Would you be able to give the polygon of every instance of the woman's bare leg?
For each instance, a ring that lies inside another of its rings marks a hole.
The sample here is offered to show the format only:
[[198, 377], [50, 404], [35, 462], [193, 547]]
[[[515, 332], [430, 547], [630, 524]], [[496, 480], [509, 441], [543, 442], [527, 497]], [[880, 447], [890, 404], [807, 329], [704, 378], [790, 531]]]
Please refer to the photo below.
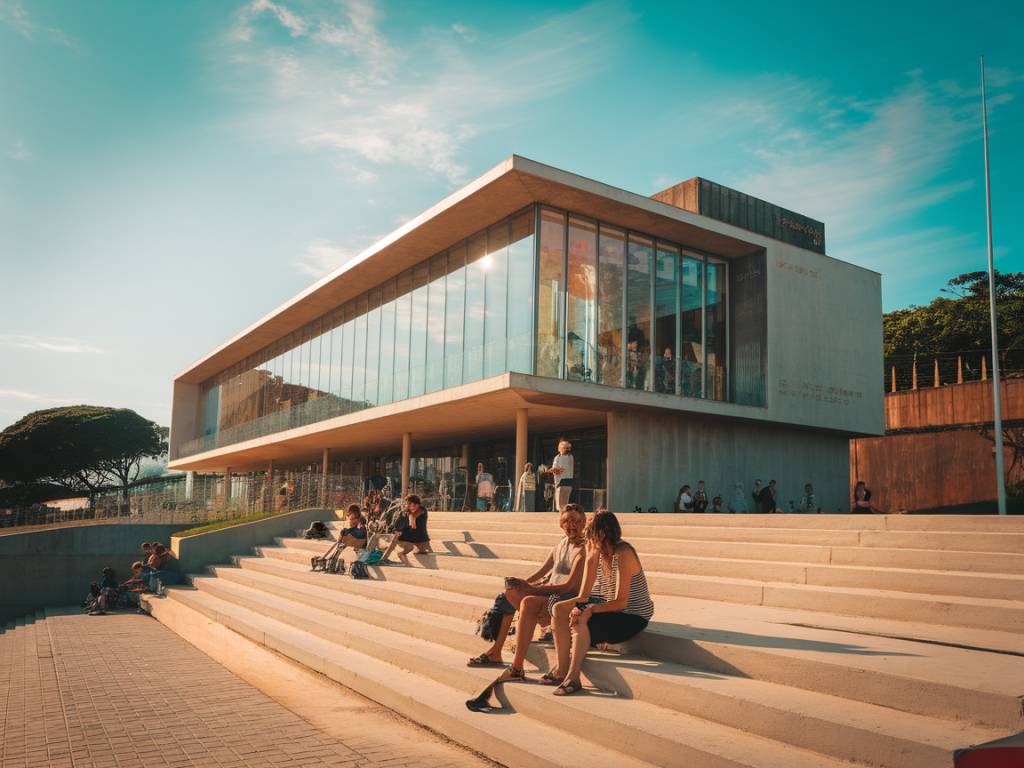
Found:
[[534, 630], [542, 615], [547, 617], [547, 609], [548, 597], [541, 595], [532, 595], [524, 598], [520, 606], [516, 632], [515, 655], [511, 665], [515, 669], [522, 669], [528, 649], [533, 638]]
[[557, 662], [557, 668], [550, 671], [554, 676], [563, 675], [563, 671], [569, 668], [572, 637], [569, 625], [569, 613], [576, 605], [571, 601], [556, 603], [552, 623]]
[[582, 665], [590, 648], [591, 635], [588, 623], [583, 621], [578, 621], [573, 629], [573, 642], [571, 660], [565, 679], [567, 681], [579, 683]]

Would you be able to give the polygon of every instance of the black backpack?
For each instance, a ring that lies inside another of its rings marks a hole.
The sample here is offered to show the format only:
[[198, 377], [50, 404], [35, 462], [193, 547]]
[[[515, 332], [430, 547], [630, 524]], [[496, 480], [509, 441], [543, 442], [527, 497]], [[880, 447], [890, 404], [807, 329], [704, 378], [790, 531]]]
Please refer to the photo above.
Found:
[[364, 579], [369, 578], [369, 572], [366, 563], [357, 560], [350, 565], [349, 572], [350, 577], [354, 579]]
[[323, 522], [318, 520], [313, 522], [305, 532], [304, 537], [307, 539], [322, 539], [328, 537], [328, 530], [327, 525]]

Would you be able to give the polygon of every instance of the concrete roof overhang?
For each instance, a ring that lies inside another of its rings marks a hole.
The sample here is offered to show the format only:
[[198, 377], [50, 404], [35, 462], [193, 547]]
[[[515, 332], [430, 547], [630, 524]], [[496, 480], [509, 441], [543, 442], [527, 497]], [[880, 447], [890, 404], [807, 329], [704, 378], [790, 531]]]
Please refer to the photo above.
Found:
[[726, 257], [741, 256], [764, 247], [764, 239], [737, 228], [655, 200], [517, 156], [512, 156], [382, 239], [246, 329], [179, 374], [175, 380], [197, 384], [376, 285], [531, 203], [539, 202]]
[[[400, 452], [403, 433], [411, 432], [414, 451], [515, 435], [517, 409], [528, 408], [530, 433], [568, 430], [605, 425], [608, 411], [647, 410], [705, 420], [771, 422], [767, 409], [735, 404], [512, 373], [506, 373], [488, 379], [276, 433], [171, 461], [170, 470], [221, 471], [228, 467], [237, 472], [265, 469], [269, 461], [319, 462], [325, 447], [338, 456], [357, 457]], [[859, 435], [806, 425], [807, 429], [853, 437]], [[792, 429], [805, 425], [789, 424]]]

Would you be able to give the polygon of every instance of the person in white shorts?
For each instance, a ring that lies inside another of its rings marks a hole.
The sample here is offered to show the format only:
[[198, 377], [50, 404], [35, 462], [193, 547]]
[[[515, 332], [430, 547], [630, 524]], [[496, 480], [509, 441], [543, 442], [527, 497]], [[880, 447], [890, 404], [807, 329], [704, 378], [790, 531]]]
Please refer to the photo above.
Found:
[[571, 443], [563, 438], [558, 445], [558, 453], [552, 461], [551, 470], [556, 479], [556, 509], [560, 512], [564, 510], [569, 502], [574, 484], [574, 459], [571, 453]]

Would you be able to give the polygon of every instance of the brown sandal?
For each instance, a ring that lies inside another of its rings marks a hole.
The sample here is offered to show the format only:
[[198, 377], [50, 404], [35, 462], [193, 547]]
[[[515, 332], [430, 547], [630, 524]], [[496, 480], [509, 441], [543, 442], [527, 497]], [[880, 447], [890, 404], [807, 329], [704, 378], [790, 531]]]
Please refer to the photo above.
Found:
[[563, 683], [553, 691], [553, 695], [560, 696], [566, 696], [576, 694], [584, 689], [579, 681], [569, 681]]
[[467, 662], [467, 666], [472, 667], [501, 666], [505, 665], [503, 661], [496, 661], [490, 658], [486, 653], [483, 653], [478, 656], [472, 658]]
[[550, 672], [547, 672], [539, 678], [539, 683], [543, 685], [554, 686], [560, 686], [564, 680], [564, 677], [560, 677]]

